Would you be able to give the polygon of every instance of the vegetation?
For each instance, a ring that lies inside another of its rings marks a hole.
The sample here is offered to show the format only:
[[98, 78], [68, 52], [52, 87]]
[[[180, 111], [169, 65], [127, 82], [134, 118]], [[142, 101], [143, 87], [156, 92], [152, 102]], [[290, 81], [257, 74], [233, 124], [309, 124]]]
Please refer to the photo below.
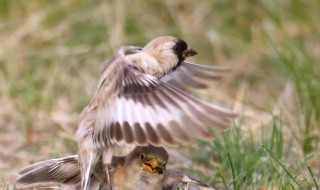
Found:
[[42, 160], [76, 153], [77, 146], [73, 139], [79, 113], [89, 101], [95, 89], [103, 61], [111, 57], [117, 48], [123, 45], [143, 45], [158, 35], [175, 35], [187, 41], [190, 46], [200, 53], [190, 61], [204, 64], [231, 67], [233, 71], [228, 74], [222, 82], [216, 83], [209, 90], [196, 94], [204, 99], [218, 102], [233, 109], [242, 116], [234, 122], [234, 128], [226, 132], [212, 131], [217, 137], [211, 142], [199, 142], [197, 146], [186, 149], [169, 149], [171, 153], [171, 166], [185, 169], [188, 174], [222, 189], [317, 189], [320, 184], [320, 97], [320, 1], [314, 0], [225, 1], [221, 0], [201, 1], [184, 0], [144, 1], [116, 1], [84, 0], [46, 1], [0, 0], [0, 177], [0, 186], [13, 181], [18, 170], [31, 163]]

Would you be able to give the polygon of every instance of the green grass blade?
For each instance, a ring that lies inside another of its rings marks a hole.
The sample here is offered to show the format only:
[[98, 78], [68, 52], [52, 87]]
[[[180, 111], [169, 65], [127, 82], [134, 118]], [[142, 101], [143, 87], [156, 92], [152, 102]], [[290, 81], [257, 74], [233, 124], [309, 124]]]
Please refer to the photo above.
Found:
[[230, 154], [228, 153], [227, 152], [227, 156], [231, 167], [233, 180], [233, 185], [235, 190], [237, 190], [238, 189], [236, 184], [235, 173], [233, 165]]
[[317, 190], [319, 189], [318, 185], [316, 181], [313, 173], [309, 165], [307, 167], [310, 174], [312, 178]]
[[292, 180], [302, 189], [304, 188], [296, 181], [296, 180], [291, 174], [285, 167], [272, 153], [262, 144], [261, 146], [265, 149], [274, 160], [281, 166]]

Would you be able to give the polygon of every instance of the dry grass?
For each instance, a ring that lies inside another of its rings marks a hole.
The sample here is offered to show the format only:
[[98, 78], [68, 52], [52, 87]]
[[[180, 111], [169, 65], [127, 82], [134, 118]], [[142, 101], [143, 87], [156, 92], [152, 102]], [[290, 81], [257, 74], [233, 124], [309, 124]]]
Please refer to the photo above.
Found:
[[[99, 77], [101, 63], [110, 57], [115, 49], [123, 45], [142, 45], [157, 35], [175, 35], [186, 40], [190, 46], [200, 52], [192, 61], [199, 63], [233, 67], [232, 71], [223, 82], [216, 85], [208, 92], [198, 94], [232, 108], [244, 114], [236, 123], [236, 129], [224, 134], [219, 133], [215, 141], [208, 143], [200, 142], [204, 150], [191, 150], [191, 155], [202, 155], [202, 157], [192, 156], [193, 162], [187, 162], [182, 166], [190, 168], [190, 174], [227, 188], [278, 189], [287, 189], [286, 185], [300, 188], [259, 145], [263, 142], [281, 162], [291, 169], [293, 176], [305, 176], [311, 187], [317, 185], [310, 178], [306, 165], [310, 165], [318, 183], [320, 173], [319, 169], [320, 103], [318, 96], [320, 92], [319, 84], [320, 68], [319, 64], [320, 54], [320, 17], [318, 9], [320, 3], [315, 0], [308, 1], [308, 4], [301, 0], [261, 1], [175, 1], [78, 1], [74, 0], [62, 1], [45, 1], [0, 0], [0, 136], [0, 182], [12, 182], [17, 171], [25, 165], [41, 160], [76, 153], [76, 145], [73, 140], [73, 134], [76, 128], [78, 116], [85, 105], [89, 102]], [[234, 176], [232, 175], [230, 162], [225, 159], [227, 154], [234, 154], [232, 160]], [[172, 157], [180, 154], [172, 150]], [[254, 158], [249, 162], [245, 156]], [[224, 184], [219, 176], [223, 176]]]

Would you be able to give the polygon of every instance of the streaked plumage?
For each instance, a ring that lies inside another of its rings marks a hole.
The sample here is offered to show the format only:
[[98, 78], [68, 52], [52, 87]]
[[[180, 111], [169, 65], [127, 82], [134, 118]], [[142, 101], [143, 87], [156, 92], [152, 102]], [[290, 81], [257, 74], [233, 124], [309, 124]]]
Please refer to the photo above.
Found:
[[79, 143], [79, 156], [81, 168], [83, 190], [88, 188], [90, 174], [102, 155], [104, 164], [110, 164], [112, 156], [112, 149], [115, 144], [127, 144], [146, 145], [150, 144], [158, 146], [165, 144], [173, 145], [191, 143], [194, 137], [204, 139], [211, 138], [207, 126], [223, 129], [227, 128], [226, 120], [234, 118], [235, 114], [226, 109], [197, 99], [182, 91], [189, 86], [197, 88], [203, 88], [207, 86], [200, 79], [219, 79], [220, 75], [216, 73], [219, 69], [206, 66], [202, 66], [184, 61], [185, 58], [197, 54], [185, 42], [176, 38], [167, 36], [161, 36], [151, 41], [143, 48], [130, 46], [121, 48], [106, 65], [103, 71], [95, 93], [90, 104], [83, 110], [76, 136]]
[[216, 190], [216, 189], [200, 181], [189, 177], [184, 174], [180, 171], [174, 170], [168, 170], [167, 169], [166, 176], [163, 181], [162, 186], [162, 190]]
[[[146, 146], [148, 147], [137, 147], [126, 156], [122, 157], [114, 156], [111, 163], [109, 166], [111, 179], [114, 190], [127, 190], [144, 189], [157, 190], [162, 188], [162, 182], [165, 175], [166, 167], [169, 158], [165, 149], [161, 147]], [[53, 189], [55, 188], [67, 190], [79, 190], [81, 186], [81, 175], [78, 163], [78, 158], [77, 154], [72, 156], [44, 161], [28, 166], [19, 172], [20, 176], [16, 180], [16, 189], [24, 190], [31, 189], [40, 189], [45, 187]], [[89, 190], [109, 189], [107, 183], [105, 180], [105, 170], [100, 163], [94, 170], [92, 175], [90, 177], [90, 183]]]
[[[183, 189], [196, 190], [214, 190], [213, 188], [197, 180], [191, 178], [176, 170], [166, 170], [166, 166], [168, 159], [168, 155], [164, 148], [149, 146], [147, 147], [137, 147], [125, 157], [119, 157], [113, 156], [110, 166], [110, 176], [112, 180], [114, 190], [134, 190], [138, 189], [173, 190]], [[20, 171], [17, 179], [16, 190], [54, 189], [69, 190], [80, 190], [81, 184], [81, 178], [77, 155], [76, 155], [39, 162], [29, 166]], [[105, 174], [104, 167], [99, 166], [95, 168], [90, 178], [91, 181], [89, 189], [92, 190], [101, 190], [108, 189], [108, 186], [105, 180]], [[151, 157], [159, 163], [154, 169], [148, 169], [148, 166], [143, 166]], [[141, 159], [142, 153], [145, 158]]]

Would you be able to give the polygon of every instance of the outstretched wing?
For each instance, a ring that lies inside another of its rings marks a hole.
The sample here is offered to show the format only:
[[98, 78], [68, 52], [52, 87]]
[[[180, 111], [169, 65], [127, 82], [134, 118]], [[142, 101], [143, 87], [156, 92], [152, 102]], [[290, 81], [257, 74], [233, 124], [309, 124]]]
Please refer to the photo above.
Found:
[[78, 164], [78, 156], [69, 156], [64, 158], [54, 159], [48, 160], [36, 163], [27, 167], [23, 169], [19, 172], [20, 176], [16, 180], [17, 183], [26, 184], [49, 182], [66, 183], [64, 184], [70, 183], [74, 183], [80, 181], [80, 170]]
[[175, 145], [193, 141], [193, 137], [204, 139], [212, 137], [207, 127], [210, 126], [217, 128], [224, 129], [228, 128], [227, 120], [235, 117], [236, 115], [230, 111], [217, 105], [210, 104], [195, 98], [182, 91], [163, 82], [152, 76], [142, 72], [130, 64], [127, 64], [122, 67], [124, 74], [122, 78], [122, 85], [113, 105], [110, 109], [114, 111], [110, 119], [111, 123], [107, 134], [113, 143], [133, 143], [141, 145], [150, 144], [156, 145], [167, 144]]
[[218, 80], [222, 78], [222, 74], [228, 71], [230, 71], [230, 69], [226, 68], [214, 67], [210, 66], [200, 65], [184, 61], [173, 71], [174, 72], [169, 73], [160, 79], [162, 81], [180, 89], [183, 90], [189, 87], [203, 89], [203, 88], [207, 88], [207, 82], [213, 80]]
[[[80, 189], [81, 176], [80, 175], [80, 167], [78, 161], [78, 155], [74, 155], [61, 158], [48, 160], [39, 162], [26, 167], [20, 171], [17, 180], [16, 178], [17, 189], [53, 189]], [[90, 189], [99, 189], [99, 186], [105, 186], [105, 171], [100, 162], [93, 172], [92, 177], [91, 175]], [[113, 156], [110, 168], [111, 174], [119, 165], [123, 165], [124, 161], [124, 157]]]

